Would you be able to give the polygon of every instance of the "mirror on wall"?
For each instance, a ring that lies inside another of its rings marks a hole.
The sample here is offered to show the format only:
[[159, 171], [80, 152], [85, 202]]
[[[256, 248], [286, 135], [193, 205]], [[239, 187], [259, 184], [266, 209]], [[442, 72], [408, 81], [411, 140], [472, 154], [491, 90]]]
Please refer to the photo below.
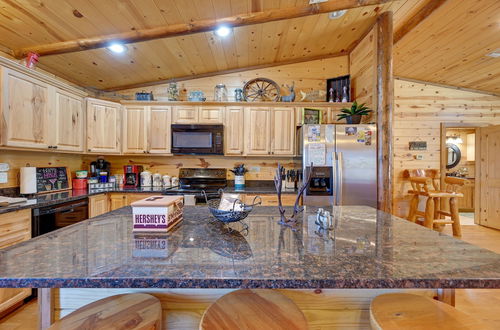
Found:
[[461, 152], [459, 147], [455, 144], [451, 143], [447, 143], [446, 145], [447, 149], [447, 163], [446, 168], [449, 169], [456, 167], [459, 163], [461, 158]]

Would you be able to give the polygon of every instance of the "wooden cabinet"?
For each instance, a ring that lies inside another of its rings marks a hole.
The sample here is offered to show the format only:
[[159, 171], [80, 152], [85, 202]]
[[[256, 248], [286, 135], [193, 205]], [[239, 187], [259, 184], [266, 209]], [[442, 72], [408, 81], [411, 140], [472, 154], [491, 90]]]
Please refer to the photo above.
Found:
[[167, 106], [128, 106], [124, 108], [123, 119], [123, 153], [128, 154], [141, 153], [164, 154], [170, 154], [171, 136], [171, 107]]
[[245, 121], [247, 128], [245, 131], [245, 155], [270, 155], [271, 114], [269, 108], [253, 107], [249, 107], [244, 109]]
[[197, 108], [199, 113], [199, 118], [198, 122], [202, 124], [222, 124], [224, 121], [224, 107], [216, 106], [201, 106]]
[[[0, 249], [31, 239], [31, 209], [26, 209], [7, 213], [0, 214]], [[0, 291], [0, 313], [1, 313], [16, 305], [21, 303], [26, 298], [31, 295], [31, 288], [25, 288], [20, 289], [16, 288], [2, 288]]]
[[50, 86], [27, 75], [6, 68], [2, 68], [2, 94], [1, 105], [0, 130], [2, 145], [12, 147], [35, 148], [48, 149], [51, 142], [51, 130], [49, 126], [54, 124], [49, 121], [51, 114], [52, 107], [49, 103], [49, 92]]
[[474, 208], [475, 188], [475, 180], [473, 179], [469, 179], [467, 183], [463, 186], [460, 192], [465, 196], [462, 198], [458, 198], [458, 205], [459, 211], [464, 212], [474, 212]]
[[149, 109], [148, 141], [148, 152], [152, 154], [171, 154], [171, 107], [167, 106], [151, 106]]
[[110, 211], [126, 206], [128, 206], [132, 203], [139, 200], [153, 196], [157, 196], [159, 193], [123, 193], [111, 193], [109, 196], [110, 207]]
[[245, 123], [247, 124], [245, 131], [245, 142], [246, 144], [245, 155], [265, 155], [288, 156], [294, 155], [295, 125], [295, 112], [294, 108], [282, 107], [270, 108], [250, 107], [245, 109]]
[[84, 149], [84, 103], [83, 98], [62, 90], [55, 90], [55, 114], [56, 122], [55, 139], [53, 143], [54, 147], [60, 151], [78, 151], [82, 152]]
[[294, 154], [295, 136], [295, 124], [294, 109], [285, 107], [279, 108], [276, 107], [271, 110], [271, 148], [270, 150], [272, 155], [285, 155], [289, 156]]
[[[262, 206], [278, 206], [278, 198], [276, 194], [267, 194], [265, 195], [258, 195], [259, 196], [261, 197], [262, 202]], [[295, 206], [296, 194], [283, 194], [281, 195], [282, 205], [285, 206]], [[256, 195], [250, 194], [245, 194], [243, 198], [245, 203], [249, 204], [253, 202], [254, 199], [257, 195]]]
[[123, 153], [145, 153], [147, 150], [147, 135], [148, 107], [140, 106], [128, 106], [123, 108]]
[[198, 108], [195, 106], [174, 106], [173, 108], [172, 119], [173, 123], [176, 124], [193, 123], [197, 123], [198, 121]]
[[203, 124], [222, 124], [224, 117], [224, 107], [218, 106], [174, 106], [173, 111], [172, 120], [174, 124], [194, 124], [198, 123]]
[[227, 107], [225, 115], [225, 125], [224, 134], [225, 154], [227, 155], [242, 155], [244, 152], [244, 111], [243, 107]]
[[93, 153], [120, 153], [121, 141], [121, 135], [122, 131], [121, 126], [121, 104], [95, 99], [87, 99], [87, 151]]
[[90, 196], [89, 199], [89, 218], [92, 218], [103, 214], [109, 212], [109, 203], [107, 194], [98, 194], [100, 195]]

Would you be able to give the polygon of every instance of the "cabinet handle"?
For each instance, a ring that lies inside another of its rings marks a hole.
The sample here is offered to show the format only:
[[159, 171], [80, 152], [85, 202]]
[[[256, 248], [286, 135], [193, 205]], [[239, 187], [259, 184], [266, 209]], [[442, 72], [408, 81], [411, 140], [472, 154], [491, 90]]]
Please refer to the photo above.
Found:
[[48, 149], [52, 149], [52, 146], [48, 146]]
[[59, 147], [57, 146], [53, 146], [54, 149], [57, 149]]
[[91, 152], [91, 149], [88, 149], [88, 152]]

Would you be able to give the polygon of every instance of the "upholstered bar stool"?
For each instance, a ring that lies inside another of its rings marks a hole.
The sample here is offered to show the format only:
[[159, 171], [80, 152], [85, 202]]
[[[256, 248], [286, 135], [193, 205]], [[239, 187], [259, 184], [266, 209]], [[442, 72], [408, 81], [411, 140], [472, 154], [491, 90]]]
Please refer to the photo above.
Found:
[[146, 294], [138, 293], [136, 294], [125, 294], [108, 297], [94, 302], [80, 308], [54, 323], [49, 329], [52, 330], [113, 330], [161, 330], [162, 310], [161, 305], [159, 300], [153, 296]]
[[422, 296], [412, 294], [400, 293], [386, 294], [375, 297], [370, 306], [370, 320], [372, 329], [395, 330], [405, 329], [420, 330], [430, 330], [437, 329], [441, 330], [474, 329], [493, 329], [493, 327], [467, 314], [460, 311], [445, 303]]
[[[404, 175], [411, 182], [412, 189], [407, 192], [413, 196], [410, 203], [410, 208], [408, 218], [409, 221], [416, 222], [419, 218], [423, 218], [423, 225], [428, 228], [433, 228], [441, 231], [443, 225], [452, 224], [453, 236], [461, 237], [460, 216], [459, 216], [457, 199], [464, 196], [457, 191], [466, 184], [467, 180], [459, 178], [450, 177], [446, 177], [444, 181], [445, 185], [445, 190], [439, 190], [438, 175], [437, 170], [406, 170]], [[426, 204], [424, 212], [418, 210], [418, 206], [420, 197], [426, 198]], [[449, 204], [449, 212], [440, 209], [441, 199], [445, 199]], [[451, 219], [443, 219], [443, 216], [449, 216]]]
[[267, 329], [302, 330], [308, 328], [306, 319], [304, 315], [294, 302], [277, 291], [260, 289], [254, 290], [242, 289], [230, 293], [223, 296], [214, 302], [204, 313], [200, 323], [200, 330], [232, 330], [237, 329], [254, 330]]

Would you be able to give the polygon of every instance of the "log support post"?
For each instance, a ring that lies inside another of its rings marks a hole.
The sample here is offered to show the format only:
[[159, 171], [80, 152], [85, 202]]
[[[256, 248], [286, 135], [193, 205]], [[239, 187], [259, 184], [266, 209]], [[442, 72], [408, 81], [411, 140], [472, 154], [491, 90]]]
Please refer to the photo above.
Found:
[[375, 26], [377, 39], [376, 66], [376, 103], [378, 132], [377, 139], [377, 160], [378, 164], [377, 173], [377, 187], [378, 209], [392, 214], [393, 208], [393, 180], [394, 176], [393, 159], [393, 118], [394, 92], [393, 69], [393, 15], [392, 11], [387, 11], [380, 15]]
[[38, 300], [39, 322], [39, 329], [42, 330], [48, 329], [54, 321], [54, 316], [53, 314], [54, 306], [53, 289], [49, 288], [38, 288]]

